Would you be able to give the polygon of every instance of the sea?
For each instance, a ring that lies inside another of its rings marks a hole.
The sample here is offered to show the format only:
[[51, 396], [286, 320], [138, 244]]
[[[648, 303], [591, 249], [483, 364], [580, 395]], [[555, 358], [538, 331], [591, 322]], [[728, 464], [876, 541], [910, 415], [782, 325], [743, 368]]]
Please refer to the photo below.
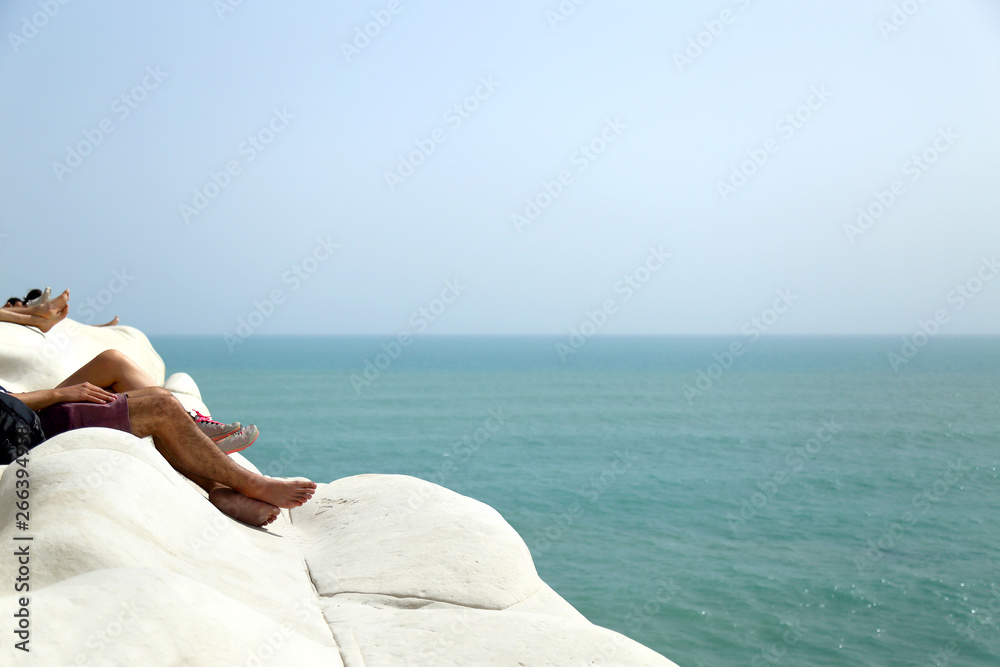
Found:
[[753, 340], [718, 337], [596, 337], [571, 341], [552, 337], [421, 337], [402, 347], [393, 337], [280, 337], [255, 335], [234, 345], [218, 337], [151, 337], [169, 372], [191, 373], [216, 419], [257, 423], [261, 439], [243, 454], [265, 473], [277, 476], [305, 476], [321, 483], [363, 473], [406, 474], [432, 481], [495, 507], [526, 541], [541, 578], [594, 623], [622, 632], [685, 667], [733, 665], [846, 666], [1000, 665], [1000, 338], [774, 337]]

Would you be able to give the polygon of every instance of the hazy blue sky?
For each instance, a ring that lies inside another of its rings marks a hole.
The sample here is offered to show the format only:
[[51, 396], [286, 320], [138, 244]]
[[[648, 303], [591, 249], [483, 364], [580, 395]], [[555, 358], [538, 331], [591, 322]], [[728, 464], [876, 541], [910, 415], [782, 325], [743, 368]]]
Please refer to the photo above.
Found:
[[[791, 2], [749, 0], [651, 1], [344, 2], [183, 1], [167, 3], [10, 0], [1, 4], [0, 97], [0, 260], [5, 297], [44, 284], [73, 291], [72, 317], [87, 323], [119, 316], [149, 333], [236, 334], [240, 319], [261, 333], [524, 333], [565, 334], [608, 305], [603, 333], [737, 335], [787, 291], [792, 305], [768, 327], [770, 333], [909, 333], [942, 310], [946, 333], [998, 333], [1000, 285], [990, 261], [1000, 250], [1000, 6], [987, 0]], [[855, 228], [861, 207], [877, 214], [882, 216]]]

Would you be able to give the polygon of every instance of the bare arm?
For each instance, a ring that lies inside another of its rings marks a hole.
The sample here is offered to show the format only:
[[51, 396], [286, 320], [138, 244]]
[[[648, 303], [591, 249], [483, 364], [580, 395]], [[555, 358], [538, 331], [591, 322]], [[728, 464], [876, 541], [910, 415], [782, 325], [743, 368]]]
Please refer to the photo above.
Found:
[[37, 411], [56, 404], [70, 402], [106, 403], [115, 399], [115, 394], [87, 382], [80, 384], [48, 390], [42, 390], [18, 394], [14, 393], [9, 394], [25, 403], [32, 410]]
[[26, 325], [35, 325], [39, 318], [35, 315], [24, 312], [19, 308], [15, 307], [7, 307], [5, 308], [0, 308], [0, 322], [7, 322]]
[[0, 322], [7, 322], [36, 327], [43, 332], [47, 332], [66, 317], [68, 313], [69, 293], [67, 289], [59, 296], [43, 304], [31, 307], [16, 306], [0, 308]]

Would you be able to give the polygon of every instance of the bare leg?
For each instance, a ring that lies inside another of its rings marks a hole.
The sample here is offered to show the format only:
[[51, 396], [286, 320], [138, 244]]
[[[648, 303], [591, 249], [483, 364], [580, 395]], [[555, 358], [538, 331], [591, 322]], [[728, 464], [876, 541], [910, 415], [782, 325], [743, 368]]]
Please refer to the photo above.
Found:
[[[254, 499], [199, 475], [187, 471], [182, 473], [207, 492], [210, 502], [218, 509], [230, 517], [253, 526], [261, 527], [270, 524], [276, 519], [280, 512], [279, 508], [265, 502]], [[168, 452], [163, 455], [175, 469], [180, 470], [180, 467]]]
[[65, 290], [62, 294], [46, 303], [34, 307], [14, 306], [0, 309], [0, 320], [28, 326], [33, 326], [46, 333], [68, 315], [69, 290]]
[[128, 391], [127, 394], [130, 399], [148, 396], [173, 396], [171, 391], [162, 387], [154, 386], [150, 387], [144, 387]]
[[94, 385], [119, 393], [129, 392], [137, 389], [157, 386], [155, 381], [141, 368], [125, 354], [116, 350], [106, 350], [98, 355], [61, 383], [58, 388], [89, 382]]
[[18, 307], [14, 307], [14, 310], [48, 319], [54, 319], [67, 310], [69, 299], [69, 290], [65, 290], [62, 294], [50, 300], [45, 303], [30, 307], [24, 306]]
[[156, 447], [177, 470], [197, 483], [196, 477], [204, 478], [235, 490], [249, 497], [277, 507], [290, 508], [302, 505], [314, 494], [316, 484], [307, 480], [288, 480], [274, 479], [253, 473], [236, 464], [217, 447], [194, 423], [178, 401], [172, 397], [154, 395], [129, 398], [129, 415], [133, 434], [140, 437], [151, 435]]
[[220, 485], [215, 487], [209, 494], [209, 501], [225, 514], [244, 523], [260, 527], [270, 524], [276, 519], [280, 512], [279, 508], [265, 502], [251, 498], [232, 489]]

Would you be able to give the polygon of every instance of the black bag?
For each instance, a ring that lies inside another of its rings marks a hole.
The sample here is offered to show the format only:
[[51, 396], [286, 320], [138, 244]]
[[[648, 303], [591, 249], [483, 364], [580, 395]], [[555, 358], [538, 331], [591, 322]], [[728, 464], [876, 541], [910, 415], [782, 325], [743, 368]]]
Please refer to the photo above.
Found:
[[21, 401], [7, 393], [0, 391], [0, 449], [0, 465], [8, 465], [28, 450], [38, 445], [46, 439], [41, 427], [39, 416]]

